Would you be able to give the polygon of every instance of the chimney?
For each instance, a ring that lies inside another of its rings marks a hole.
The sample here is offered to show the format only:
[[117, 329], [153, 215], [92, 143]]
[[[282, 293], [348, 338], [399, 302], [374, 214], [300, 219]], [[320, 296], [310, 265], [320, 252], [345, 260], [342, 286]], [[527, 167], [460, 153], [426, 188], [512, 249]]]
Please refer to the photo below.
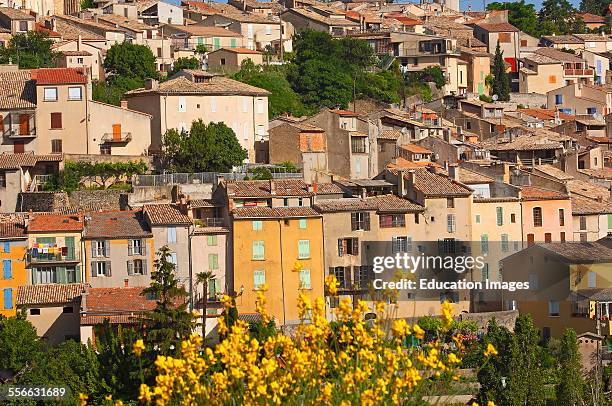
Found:
[[276, 187], [274, 179], [270, 179], [269, 181], [269, 185], [270, 193], [273, 195], [277, 194], [276, 193]]
[[448, 172], [449, 178], [453, 179], [451, 180], [459, 181], [459, 170], [460, 170], [457, 164], [449, 164], [448, 168]]
[[412, 197], [414, 185], [415, 179], [415, 172], [414, 170], [410, 170], [406, 172], [407, 180], [406, 194], [407, 194]]
[[406, 193], [404, 180], [404, 176], [406, 172], [404, 169], [398, 169], [397, 176], [397, 190], [398, 196], [403, 197]]
[[445, 141], [449, 143], [450, 143], [451, 133], [451, 132], [450, 128], [446, 128], [444, 129], [443, 130], [443, 136]]
[[120, 101], [120, 107], [123, 109], [128, 109], [128, 101], [124, 99], [123, 99], [121, 100]]
[[145, 89], [148, 90], [158, 90], [159, 88], [159, 82], [155, 79], [146, 79], [145, 82]]
[[77, 51], [81, 51], [82, 49], [82, 37], [79, 33], [78, 37], [77, 46]]

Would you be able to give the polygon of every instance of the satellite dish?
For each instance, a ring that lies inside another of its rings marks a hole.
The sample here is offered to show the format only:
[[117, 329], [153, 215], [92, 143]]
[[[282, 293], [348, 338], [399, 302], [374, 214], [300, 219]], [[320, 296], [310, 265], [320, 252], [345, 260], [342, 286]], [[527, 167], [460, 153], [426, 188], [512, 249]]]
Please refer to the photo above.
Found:
[[492, 100], [495, 101], [497, 101], [499, 97], [497, 96], [499, 95], [495, 94], [492, 96]]

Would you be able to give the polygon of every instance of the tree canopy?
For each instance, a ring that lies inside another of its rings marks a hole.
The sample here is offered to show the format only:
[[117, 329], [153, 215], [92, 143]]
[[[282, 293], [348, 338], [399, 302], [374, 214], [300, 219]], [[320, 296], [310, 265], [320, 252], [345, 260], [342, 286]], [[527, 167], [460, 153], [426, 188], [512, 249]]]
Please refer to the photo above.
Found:
[[168, 77], [172, 76], [182, 69], [189, 69], [198, 70], [202, 68], [202, 63], [198, 58], [192, 57], [189, 58], [185, 57], [181, 57], [174, 62], [172, 70], [168, 72]]
[[539, 13], [539, 20], [542, 34], [557, 34], [580, 33], [585, 31], [585, 26], [583, 20], [576, 16], [576, 11], [568, 0], [544, 0]]
[[111, 75], [143, 81], [148, 78], [158, 78], [158, 73], [156, 67], [156, 59], [151, 50], [148, 46], [135, 44], [128, 42], [114, 43], [107, 52], [104, 62], [104, 68]]
[[579, 8], [581, 12], [587, 12], [592, 14], [604, 16], [609, 5], [611, 1], [607, 0], [581, 0]]
[[48, 67], [54, 67], [56, 58], [58, 54], [50, 49], [53, 42], [46, 33], [31, 31], [25, 33], [18, 33], [12, 36], [6, 47], [0, 47], [0, 63], [5, 64], [11, 62], [17, 64], [20, 69], [32, 69]]
[[233, 130], [221, 122], [205, 124], [201, 119], [192, 123], [190, 131], [179, 131], [175, 129], [168, 130], [163, 138], [163, 159], [165, 168], [170, 171], [179, 172], [229, 172], [233, 166], [240, 165], [248, 156], [247, 152], [240, 144]]
[[498, 96], [498, 100], [503, 101], [509, 101], [510, 97], [510, 91], [509, 78], [506, 67], [505, 62], [503, 58], [503, 51], [501, 51], [499, 43], [498, 42], [496, 49], [493, 65], [493, 73], [492, 94]]
[[535, 37], [539, 37], [541, 33], [541, 29], [539, 25], [537, 11], [536, 13], [535, 5], [526, 3], [525, 0], [521, 0], [516, 2], [494, 2], [487, 4], [487, 10], [508, 10], [508, 22], [522, 31]]

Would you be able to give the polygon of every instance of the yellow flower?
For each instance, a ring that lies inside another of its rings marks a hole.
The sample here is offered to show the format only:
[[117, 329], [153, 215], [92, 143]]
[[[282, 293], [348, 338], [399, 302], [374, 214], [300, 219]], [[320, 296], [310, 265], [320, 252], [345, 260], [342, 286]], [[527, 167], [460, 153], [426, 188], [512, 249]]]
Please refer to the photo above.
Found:
[[107, 395], [105, 396], [105, 400], [111, 401], [112, 399], [112, 394]]
[[416, 323], [413, 327], [413, 330], [417, 339], [424, 339], [424, 337], [425, 331], [417, 324]]
[[448, 363], [451, 364], [456, 364], [460, 363], [460, 359], [454, 353], [450, 353], [448, 356]]
[[495, 406], [494, 402], [492, 401], [488, 401], [487, 404], [487, 406]]
[[479, 404], [475, 402], [473, 402], [471, 406], [479, 406]]
[[334, 296], [336, 296], [338, 292], [338, 288], [339, 284], [335, 276], [336, 275], [331, 274], [326, 277], [325, 281], [329, 295]]
[[494, 346], [490, 343], [489, 343], [485, 352], [484, 351], [484, 356], [487, 357], [491, 356], [492, 355], [498, 355], [498, 352]]
[[83, 393], [79, 393], [79, 397], [80, 403], [81, 406], [85, 406], [87, 405], [87, 401], [88, 397], [87, 395]]
[[294, 272], [300, 272], [303, 268], [303, 264], [299, 261], [295, 261], [293, 269]]
[[447, 329], [450, 327], [453, 321], [453, 306], [449, 301], [446, 300], [442, 303], [441, 307], [442, 315], [444, 323], [444, 328]]
[[117, 400], [117, 402], [116, 400], [114, 406], [124, 406], [124, 404], [121, 400]]
[[138, 339], [133, 345], [132, 352], [138, 357], [140, 357], [142, 353], [142, 350], [146, 349], [144, 343], [142, 339]]
[[391, 328], [393, 336], [400, 339], [404, 337], [409, 334], [410, 334], [410, 326], [407, 324], [405, 319], [396, 319], [398, 320], [394, 320]]

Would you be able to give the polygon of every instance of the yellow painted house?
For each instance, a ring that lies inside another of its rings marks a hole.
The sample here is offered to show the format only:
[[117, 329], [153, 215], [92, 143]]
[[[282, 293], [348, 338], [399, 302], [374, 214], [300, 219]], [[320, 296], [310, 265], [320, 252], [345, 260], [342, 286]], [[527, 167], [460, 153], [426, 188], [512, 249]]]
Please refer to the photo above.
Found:
[[16, 301], [17, 293], [19, 286], [27, 285], [27, 276], [25, 263], [27, 244], [27, 236], [25, 232], [25, 225], [21, 219], [0, 223], [0, 257], [2, 261], [2, 270], [0, 274], [0, 315], [10, 317], [16, 315]]
[[[255, 313], [257, 289], [265, 283], [270, 288], [266, 295], [268, 310], [278, 325], [298, 323], [297, 296], [302, 291], [313, 300], [324, 295], [324, 265], [322, 217], [312, 207], [242, 207], [232, 210], [233, 230], [233, 288], [237, 293], [236, 303], [239, 313]], [[299, 265], [296, 269], [296, 261]]]

